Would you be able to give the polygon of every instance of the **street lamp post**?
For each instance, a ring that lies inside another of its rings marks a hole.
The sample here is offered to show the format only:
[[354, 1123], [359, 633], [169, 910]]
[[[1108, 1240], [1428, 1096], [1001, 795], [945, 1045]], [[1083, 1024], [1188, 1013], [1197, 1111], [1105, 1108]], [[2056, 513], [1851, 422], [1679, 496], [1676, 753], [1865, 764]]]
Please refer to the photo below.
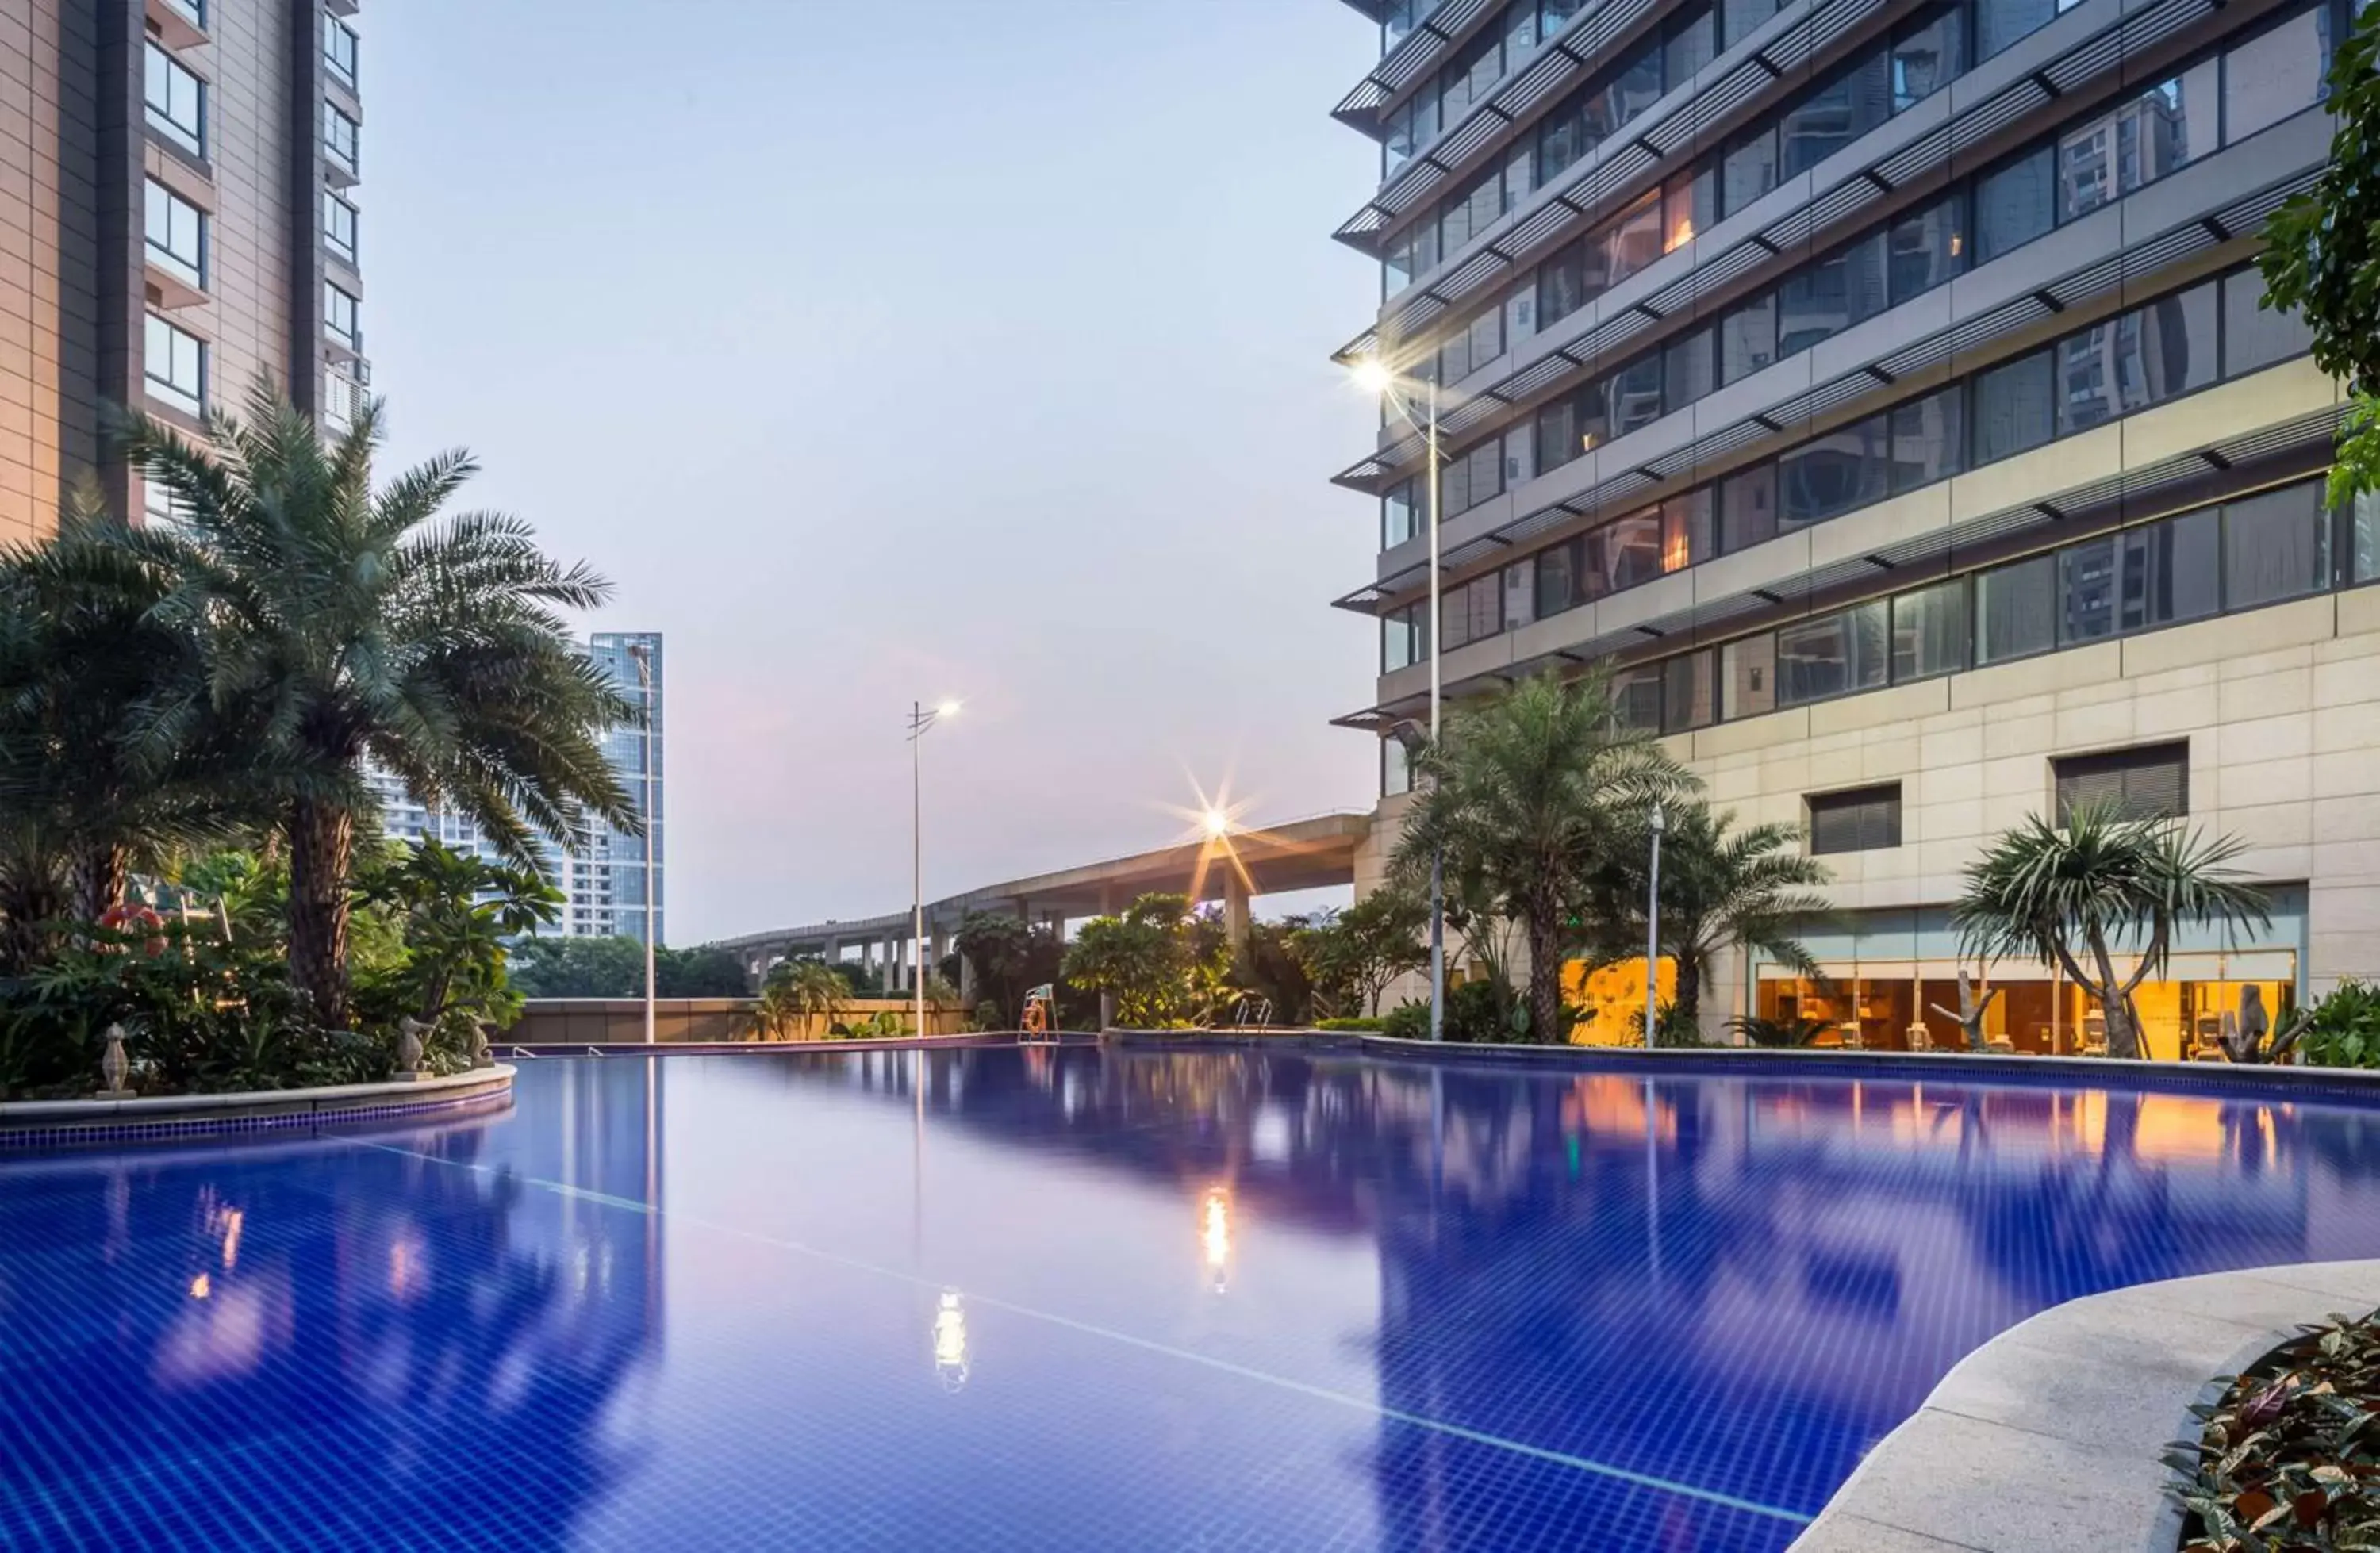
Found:
[[633, 642], [627, 648], [637, 669], [644, 715], [641, 746], [643, 843], [644, 991], [643, 1023], [645, 1045], [656, 1044], [656, 992], [654, 839], [657, 818], [654, 802], [653, 751], [655, 734], [650, 643]]
[[917, 1037], [927, 1036], [925, 973], [927, 950], [924, 930], [922, 897], [922, 783], [920, 746], [924, 735], [942, 718], [957, 714], [959, 702], [946, 700], [930, 710], [914, 701], [908, 736], [913, 755], [913, 937], [917, 964], [914, 978], [914, 999]]
[[[1442, 705], [1440, 513], [1442, 451], [1439, 431], [1438, 384], [1427, 379], [1425, 417], [1416, 419], [1392, 371], [1374, 358], [1360, 364], [1355, 370], [1359, 386], [1386, 395], [1405, 422], [1425, 436], [1427, 467], [1427, 600], [1429, 741], [1434, 748], [1440, 738]], [[1442, 1041], [1445, 978], [1442, 845], [1433, 847], [1429, 892], [1430, 1005], [1430, 1040]]]
[[1655, 1046], [1658, 1015], [1658, 903], [1661, 844], [1666, 826], [1664, 807], [1656, 801], [1650, 814], [1651, 846], [1646, 969], [1647, 985], [1645, 1008], [1645, 1046], [1649, 1049]]

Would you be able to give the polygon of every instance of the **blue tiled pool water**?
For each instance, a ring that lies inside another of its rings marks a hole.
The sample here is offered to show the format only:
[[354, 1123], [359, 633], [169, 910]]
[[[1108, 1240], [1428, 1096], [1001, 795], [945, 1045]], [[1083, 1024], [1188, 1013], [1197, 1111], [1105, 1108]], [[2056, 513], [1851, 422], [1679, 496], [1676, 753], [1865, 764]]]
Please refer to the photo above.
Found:
[[1555, 1549], [1778, 1550], [1961, 1354], [2049, 1303], [2134, 1281], [2272, 1262], [2380, 1255], [2380, 1110], [2226, 1097], [1733, 1073], [1710, 1078], [1407, 1064], [1319, 1053], [986, 1050], [525, 1062], [513, 1112], [406, 1132], [0, 1161], [0, 1547]]

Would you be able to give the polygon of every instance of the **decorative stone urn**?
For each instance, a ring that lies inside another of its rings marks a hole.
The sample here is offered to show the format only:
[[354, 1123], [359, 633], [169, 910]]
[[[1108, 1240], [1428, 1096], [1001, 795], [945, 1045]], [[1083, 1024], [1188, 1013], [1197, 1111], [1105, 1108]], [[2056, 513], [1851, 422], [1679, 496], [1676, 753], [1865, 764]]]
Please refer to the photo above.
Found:
[[105, 1086], [96, 1098], [114, 1099], [136, 1098], [137, 1091], [128, 1088], [125, 1084], [129, 1072], [129, 1062], [124, 1047], [126, 1033], [120, 1024], [111, 1024], [104, 1033], [105, 1044], [100, 1065]]

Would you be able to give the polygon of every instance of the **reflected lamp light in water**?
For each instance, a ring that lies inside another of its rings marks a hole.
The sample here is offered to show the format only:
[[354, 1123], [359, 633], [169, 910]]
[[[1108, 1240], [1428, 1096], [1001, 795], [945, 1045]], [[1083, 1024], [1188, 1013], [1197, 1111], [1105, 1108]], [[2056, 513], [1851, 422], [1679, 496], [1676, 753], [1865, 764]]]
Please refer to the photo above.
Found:
[[1206, 1268], [1216, 1293], [1225, 1292], [1228, 1280], [1228, 1267], [1232, 1246], [1231, 1210], [1228, 1192], [1220, 1185], [1208, 1189], [1202, 1200], [1200, 1214], [1200, 1239]]
[[944, 1389], [955, 1392], [965, 1385], [969, 1376], [968, 1339], [961, 1292], [947, 1289], [940, 1296], [932, 1325], [932, 1341], [935, 1368]]

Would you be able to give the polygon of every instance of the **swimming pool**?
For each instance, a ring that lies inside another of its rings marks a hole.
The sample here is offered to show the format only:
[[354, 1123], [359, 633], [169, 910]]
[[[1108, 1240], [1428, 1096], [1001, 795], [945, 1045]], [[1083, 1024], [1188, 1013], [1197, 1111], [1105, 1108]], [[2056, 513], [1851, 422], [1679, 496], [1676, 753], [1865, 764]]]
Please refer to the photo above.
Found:
[[2380, 1110], [2339, 1103], [1816, 1076], [1787, 1067], [1710, 1077], [1407, 1063], [1318, 1051], [1143, 1052], [1067, 1049], [940, 1050], [898, 1052], [524, 1062], [513, 1112], [431, 1127], [292, 1143], [56, 1156], [0, 1165], [0, 1547], [91, 1547], [1779, 1549], [1961, 1354], [2047, 1304], [2132, 1281], [2275, 1262], [2380, 1255]]

